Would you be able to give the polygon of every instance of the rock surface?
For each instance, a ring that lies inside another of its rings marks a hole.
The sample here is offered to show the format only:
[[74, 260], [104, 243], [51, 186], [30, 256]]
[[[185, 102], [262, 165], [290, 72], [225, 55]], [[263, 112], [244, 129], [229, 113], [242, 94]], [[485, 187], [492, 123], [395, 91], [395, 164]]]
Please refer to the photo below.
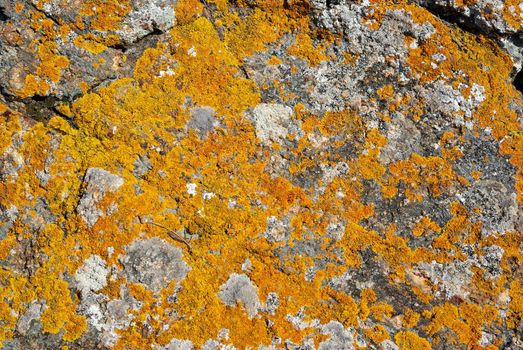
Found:
[[0, 176], [0, 349], [144, 349], [161, 350], [218, 349], [384, 349], [388, 350], [519, 349], [523, 348], [523, 103], [521, 87], [523, 4], [517, 1], [297, 0], [149, 0], [6, 0], [0, 1]]

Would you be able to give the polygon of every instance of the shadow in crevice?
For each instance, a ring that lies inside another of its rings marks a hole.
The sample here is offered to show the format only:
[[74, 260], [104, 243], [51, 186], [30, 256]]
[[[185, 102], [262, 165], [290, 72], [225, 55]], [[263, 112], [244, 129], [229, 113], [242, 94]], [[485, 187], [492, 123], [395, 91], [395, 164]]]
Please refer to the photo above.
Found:
[[5, 14], [4, 9], [4, 8], [0, 6], [0, 21], [6, 21], [9, 17]]
[[516, 75], [513, 81], [513, 84], [517, 90], [523, 93], [523, 69], [516, 74]]

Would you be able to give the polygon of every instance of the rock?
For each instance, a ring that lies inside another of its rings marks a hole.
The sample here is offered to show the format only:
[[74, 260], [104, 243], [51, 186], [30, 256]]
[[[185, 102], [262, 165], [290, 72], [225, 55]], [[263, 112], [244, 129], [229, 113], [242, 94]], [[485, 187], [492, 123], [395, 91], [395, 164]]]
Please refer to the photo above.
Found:
[[517, 349], [521, 341], [523, 258], [521, 247], [523, 170], [521, 73], [523, 10], [516, 1], [400, 0], [391, 1], [299, 0], [286, 1], [114, 0], [3, 0], [0, 5], [0, 181], [0, 347], [8, 349], [248, 349], [271, 350], [340, 349], [435, 350], [495, 347]]
[[146, 36], [157, 31], [162, 32], [168, 31], [175, 24], [175, 14], [174, 10], [177, 0], [156, 0], [150, 1], [136, 0], [132, 0], [130, 4], [131, 10], [123, 19], [120, 29], [116, 30], [116, 34], [120, 37], [124, 44], [129, 44], [141, 39]]
[[518, 213], [518, 205], [515, 194], [511, 194], [502, 183], [490, 180], [476, 182], [468, 191], [463, 194], [462, 200], [466, 206], [472, 210], [474, 208], [480, 208], [480, 212], [474, 215], [474, 220], [482, 223], [482, 233], [486, 235], [504, 233], [508, 231], [519, 230], [523, 227], [523, 222], [521, 217]]
[[194, 348], [192, 342], [187, 340], [182, 340], [174, 339], [166, 346], [158, 349], [161, 350], [193, 350]]
[[379, 159], [385, 164], [389, 164], [401, 160], [405, 160], [413, 153], [421, 153], [421, 148], [420, 143], [421, 139], [421, 135], [414, 122], [398, 113], [393, 116], [392, 122], [388, 125], [387, 134], [387, 143], [380, 151]]
[[[4, 21], [0, 21], [0, 47], [3, 53], [0, 57], [0, 73], [7, 78], [0, 83], [3, 91], [7, 92], [10, 100], [35, 96], [50, 96], [48, 108], [53, 108], [62, 101], [66, 102], [79, 96], [87, 89], [95, 88], [106, 82], [131, 75], [134, 63], [143, 52], [155, 40], [150, 36], [159, 36], [169, 30], [175, 23], [175, 0], [163, 0], [147, 1], [135, 0], [125, 4], [110, 4], [102, 3], [90, 7], [78, 1], [49, 0], [42, 4], [31, 0], [16, 1], [8, 0], [3, 3]], [[16, 108], [21, 107], [34, 118], [47, 113], [46, 110], [35, 111], [12, 104]], [[44, 20], [50, 25], [49, 30], [40, 32], [36, 23]], [[32, 44], [39, 40], [40, 54], [34, 55]], [[49, 67], [53, 72], [40, 74]], [[26, 24], [32, 22], [36, 24], [31, 27]], [[36, 81], [37, 87], [30, 81]]]
[[27, 336], [29, 331], [34, 327], [34, 322], [39, 322], [41, 317], [42, 309], [42, 305], [36, 303], [31, 303], [26, 311], [18, 320], [16, 329], [22, 336]]
[[5, 239], [7, 234], [18, 216], [18, 209], [14, 206], [9, 207], [11, 208], [2, 208], [0, 205], [0, 240], [1, 240]]
[[432, 283], [434, 283], [443, 294], [446, 299], [450, 299], [455, 296], [462, 297], [466, 297], [469, 293], [468, 289], [473, 275], [470, 267], [473, 263], [456, 261], [448, 264], [440, 264], [433, 262], [430, 264], [424, 263], [420, 264], [420, 268], [427, 274]]
[[523, 57], [523, 47], [521, 43], [522, 32], [521, 15], [523, 11], [521, 7], [521, 3], [497, 0], [468, 3], [452, 0], [453, 1], [431, 0], [416, 0], [416, 2], [423, 6], [436, 15], [464, 29], [485, 34], [497, 39], [513, 57], [515, 65], [520, 69]]
[[138, 156], [134, 163], [133, 175], [137, 178], [143, 178], [145, 174], [152, 170], [152, 164], [150, 160], [147, 156]]

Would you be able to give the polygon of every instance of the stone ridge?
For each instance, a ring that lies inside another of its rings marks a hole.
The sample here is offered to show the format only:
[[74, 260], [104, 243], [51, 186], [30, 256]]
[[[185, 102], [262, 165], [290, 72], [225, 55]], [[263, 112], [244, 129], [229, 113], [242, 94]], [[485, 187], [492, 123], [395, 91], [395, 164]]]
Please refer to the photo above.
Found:
[[339, 0], [1, 0], [0, 5], [0, 171], [0, 348], [9, 350], [138, 349], [166, 350], [217, 349], [342, 349], [411, 350], [448, 349], [523, 349], [523, 130], [523, 100], [512, 79], [521, 68], [523, 4], [517, 1]]

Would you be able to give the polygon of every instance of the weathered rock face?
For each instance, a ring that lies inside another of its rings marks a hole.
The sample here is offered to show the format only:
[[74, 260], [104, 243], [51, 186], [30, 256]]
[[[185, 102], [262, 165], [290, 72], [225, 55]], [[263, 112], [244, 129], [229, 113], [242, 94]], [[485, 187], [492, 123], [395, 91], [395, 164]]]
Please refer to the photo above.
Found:
[[237, 1], [163, 0], [13, 1], [0, 1], [0, 176], [0, 342], [5, 349], [396, 349], [519, 349], [523, 347], [523, 212], [523, 99], [510, 80], [521, 64], [522, 5], [514, 1], [384, 1], [262, 0]]
[[445, 0], [416, 0], [415, 2], [428, 9], [435, 15], [460, 26], [464, 29], [480, 34], [489, 36], [500, 43], [514, 59], [514, 63], [520, 70], [523, 58], [523, 30], [522, 26], [523, 10], [523, 4], [517, 0], [483, 0], [475, 1]]

